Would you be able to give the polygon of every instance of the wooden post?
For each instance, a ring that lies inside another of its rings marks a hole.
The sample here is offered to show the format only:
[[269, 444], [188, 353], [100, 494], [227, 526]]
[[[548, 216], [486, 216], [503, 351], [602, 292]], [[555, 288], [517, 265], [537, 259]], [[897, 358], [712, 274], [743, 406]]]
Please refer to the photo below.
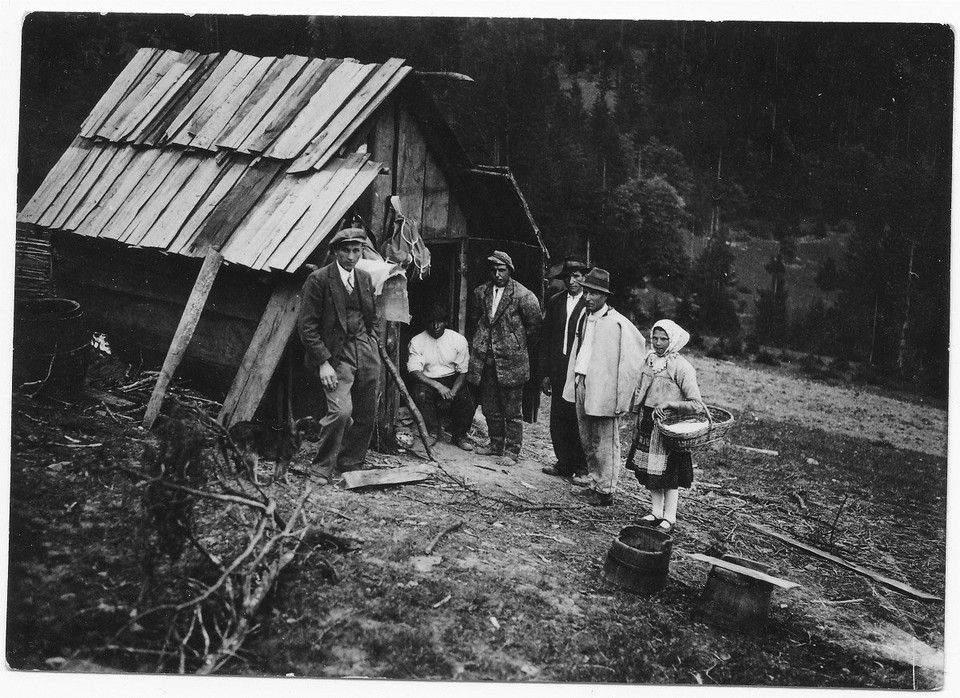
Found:
[[207, 252], [170, 347], [145, 412], [143, 425], [146, 429], [150, 429], [159, 413], [166, 390], [176, 370], [184, 355], [195, 330], [204, 306], [223, 259], [219, 251], [211, 248]]

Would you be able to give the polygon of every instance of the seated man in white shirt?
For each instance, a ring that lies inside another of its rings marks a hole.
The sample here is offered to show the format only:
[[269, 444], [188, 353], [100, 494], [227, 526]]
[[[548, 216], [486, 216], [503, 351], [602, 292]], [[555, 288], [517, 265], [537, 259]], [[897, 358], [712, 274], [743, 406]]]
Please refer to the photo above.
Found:
[[457, 332], [447, 329], [448, 311], [444, 307], [434, 306], [427, 317], [427, 329], [414, 337], [409, 344], [408, 371], [414, 380], [411, 394], [422, 415], [430, 436], [431, 445], [441, 438], [440, 415], [447, 412], [451, 419], [452, 442], [463, 450], [472, 451], [474, 446], [468, 436], [476, 409], [475, 403], [465, 383], [469, 362], [469, 350], [466, 338]]

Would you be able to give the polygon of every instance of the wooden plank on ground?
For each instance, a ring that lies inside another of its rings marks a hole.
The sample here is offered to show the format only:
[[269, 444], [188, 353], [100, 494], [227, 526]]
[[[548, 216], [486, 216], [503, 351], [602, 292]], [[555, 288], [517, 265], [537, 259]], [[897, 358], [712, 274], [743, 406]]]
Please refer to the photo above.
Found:
[[191, 143], [192, 147], [207, 149], [214, 149], [214, 144], [225, 129], [229, 128], [234, 119], [239, 119], [238, 112], [245, 100], [255, 89], [276, 59], [272, 57], [266, 57], [258, 60], [251, 65], [249, 71], [235, 84], [231, 80], [229, 91], [223, 99], [221, 104], [207, 121]]
[[[306, 236], [298, 233], [296, 239], [301, 240], [299, 248], [291, 258], [289, 250], [279, 250], [264, 262], [257, 262], [258, 268], [264, 269], [268, 268], [283, 269], [292, 272], [297, 270], [315, 250], [320, 243], [334, 228], [340, 219], [343, 218], [377, 176], [381, 167], [381, 163], [369, 161], [362, 166], [330, 208], [319, 225], [312, 228], [305, 226]], [[287, 238], [294, 238], [292, 234]]]
[[285, 130], [331, 72], [342, 63], [344, 59], [324, 59], [310, 62], [245, 141], [243, 148], [247, 153], [264, 153]]
[[93, 108], [81, 125], [80, 135], [87, 137], [92, 137], [117, 106], [130, 88], [138, 79], [141, 73], [151, 65], [164, 52], [160, 49], [150, 48], [141, 48], [124, 68], [108, 89]]
[[240, 222], [258, 202], [274, 181], [275, 177], [284, 169], [285, 163], [265, 159], [248, 168], [227, 195], [213, 211], [189, 249], [194, 252], [202, 250], [206, 245], [221, 249], [230, 237]]
[[302, 56], [287, 55], [275, 62], [244, 103], [238, 112], [237, 117], [217, 140], [215, 146], [222, 149], [246, 150], [245, 145], [246, 140], [282, 96], [310, 59]]
[[[406, 66], [400, 66], [372, 95], [364, 96], [363, 100], [351, 101], [351, 105], [360, 106], [359, 111], [353, 113], [347, 122], [346, 117], [351, 113], [344, 109], [343, 116], [344, 121], [333, 123], [326, 129], [327, 135], [321, 134], [308, 149], [291, 167], [291, 173], [312, 168], [320, 169], [332, 158], [337, 156], [339, 150], [356, 131], [394, 91], [412, 69]], [[341, 114], [337, 114], [337, 119], [341, 119]], [[325, 136], [320, 143], [320, 136]], [[392, 163], [392, 159], [384, 162]]]
[[192, 337], [212, 286], [223, 260], [222, 254], [211, 248], [207, 253], [167, 354], [145, 412], [143, 425], [146, 429], [150, 429], [159, 413], [165, 393], [175, 371], [182, 359]]
[[241, 58], [243, 54], [231, 49], [221, 58], [219, 62], [206, 77], [204, 82], [178, 115], [168, 127], [162, 141], [187, 146], [194, 137], [188, 132], [195, 128], [194, 122], [198, 117], [198, 111], [206, 107], [208, 99]]
[[747, 567], [714, 557], [698, 553], [686, 553], [688, 557], [700, 561], [756, 579], [784, 589], [790, 589], [801, 586], [799, 584], [775, 577]]
[[849, 562], [840, 557], [801, 542], [784, 534], [780, 533], [760, 524], [748, 522], [747, 525], [755, 530], [817, 557], [833, 562], [867, 577], [900, 593], [922, 601], [942, 601], [942, 598], [914, 588], [904, 583], [887, 577], [855, 563]]
[[733, 448], [739, 449], [747, 452], [763, 454], [763, 455], [778, 456], [780, 451], [758, 448], [745, 446], [741, 445], [733, 444], [728, 444]]
[[343, 473], [344, 489], [353, 489], [415, 483], [427, 480], [434, 476], [438, 471], [437, 467], [423, 464], [386, 469], [350, 471]]
[[373, 69], [373, 65], [364, 65], [352, 60], [345, 60], [336, 67], [318, 87], [307, 103], [297, 114], [272, 145], [264, 152], [265, 156], [286, 159], [296, 158], [344, 104], [351, 94]]
[[296, 325], [300, 307], [300, 293], [301, 283], [290, 276], [278, 281], [247, 349], [218, 417], [218, 421], [227, 427], [239, 421], [247, 421], [253, 418]]

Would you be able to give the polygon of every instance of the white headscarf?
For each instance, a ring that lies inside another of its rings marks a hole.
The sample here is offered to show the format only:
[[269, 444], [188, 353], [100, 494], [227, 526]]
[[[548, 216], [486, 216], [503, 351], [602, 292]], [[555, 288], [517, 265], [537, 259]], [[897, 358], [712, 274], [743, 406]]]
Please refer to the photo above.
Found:
[[662, 356], [658, 356], [655, 350], [649, 351], [647, 357], [647, 363], [655, 372], [663, 370], [666, 367], [668, 359], [672, 356], [676, 356], [679, 352], [688, 342], [690, 338], [690, 334], [675, 322], [668, 319], [662, 319], [655, 323], [651, 329], [651, 341], [654, 330], [660, 329], [668, 335], [669, 343], [667, 349]]

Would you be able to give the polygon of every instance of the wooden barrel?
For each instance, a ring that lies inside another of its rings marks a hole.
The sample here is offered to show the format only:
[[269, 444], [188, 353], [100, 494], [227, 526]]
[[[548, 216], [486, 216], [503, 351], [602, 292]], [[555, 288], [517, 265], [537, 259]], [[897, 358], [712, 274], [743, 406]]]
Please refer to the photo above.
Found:
[[665, 586], [669, 570], [669, 563], [672, 551], [673, 540], [670, 535], [648, 527], [638, 526], [626, 526], [613, 541], [604, 565], [603, 572], [605, 579], [612, 584], [635, 593], [650, 594], [657, 592]]
[[82, 389], [89, 360], [90, 334], [84, 327], [83, 316], [79, 303], [73, 300], [58, 298], [20, 300], [14, 306], [13, 368], [14, 390], [28, 382], [26, 389], [31, 392], [38, 389], [48, 392], [70, 394]]
[[[773, 587], [770, 583], [747, 576], [738, 572], [717, 567], [712, 567], [699, 602], [699, 613], [702, 619], [714, 625], [737, 631], [748, 631], [761, 629], [767, 621], [769, 606]], [[768, 566], [745, 558], [731, 555], [723, 555], [722, 560], [767, 574], [772, 571]]]

